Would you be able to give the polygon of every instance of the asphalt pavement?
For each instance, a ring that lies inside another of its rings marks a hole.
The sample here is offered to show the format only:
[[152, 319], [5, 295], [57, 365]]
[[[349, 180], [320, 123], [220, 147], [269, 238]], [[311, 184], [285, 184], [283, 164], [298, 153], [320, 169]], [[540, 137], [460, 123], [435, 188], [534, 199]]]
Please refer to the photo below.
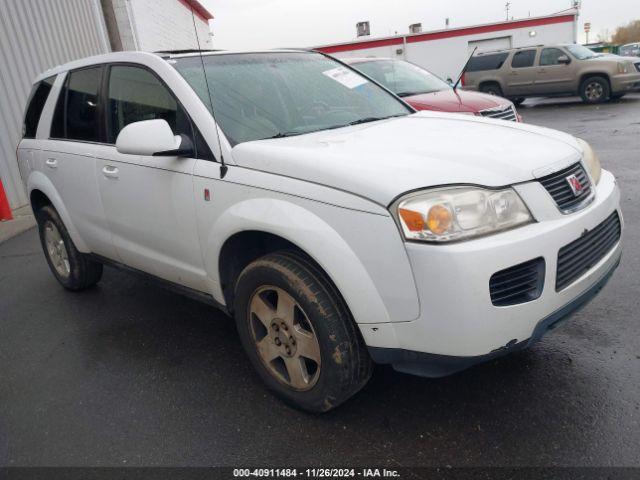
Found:
[[85, 293], [69, 293], [60, 287], [49, 272], [34, 229], [0, 244], [0, 466], [200, 466], [383, 465], [394, 466], [640, 466], [640, 165], [640, 95], [631, 95], [602, 106], [586, 106], [575, 99], [527, 101], [520, 109], [525, 122], [560, 129], [588, 140], [600, 155], [603, 166], [616, 174], [621, 188], [626, 225], [623, 264], [595, 301], [529, 350], [485, 364], [447, 378], [428, 380], [398, 373], [387, 367], [378, 367], [367, 388], [339, 409], [318, 417], [287, 408], [264, 390], [243, 352], [232, 321], [213, 308], [165, 290], [140, 278], [107, 267], [101, 284]]

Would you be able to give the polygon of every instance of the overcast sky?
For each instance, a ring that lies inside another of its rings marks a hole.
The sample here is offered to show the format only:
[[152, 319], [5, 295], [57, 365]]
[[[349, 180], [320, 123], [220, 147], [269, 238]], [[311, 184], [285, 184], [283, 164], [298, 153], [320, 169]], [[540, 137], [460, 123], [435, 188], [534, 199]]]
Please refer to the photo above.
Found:
[[[506, 0], [199, 0], [213, 13], [214, 48], [229, 49], [241, 49], [287, 47], [304, 47], [355, 40], [355, 24], [359, 21], [370, 20], [372, 38], [407, 32], [409, 24], [421, 22], [424, 30], [442, 29], [445, 25], [445, 18], [450, 17], [451, 27], [465, 26], [502, 20], [506, 18], [505, 6]], [[598, 34], [607, 29], [612, 33], [616, 26], [627, 23], [631, 19], [640, 19], [640, 0], [583, 0], [579, 26], [579, 41], [584, 42], [583, 22], [592, 22], [590, 41], [595, 41]], [[510, 17], [521, 18], [551, 14], [570, 7], [572, 0], [511, 0]]]

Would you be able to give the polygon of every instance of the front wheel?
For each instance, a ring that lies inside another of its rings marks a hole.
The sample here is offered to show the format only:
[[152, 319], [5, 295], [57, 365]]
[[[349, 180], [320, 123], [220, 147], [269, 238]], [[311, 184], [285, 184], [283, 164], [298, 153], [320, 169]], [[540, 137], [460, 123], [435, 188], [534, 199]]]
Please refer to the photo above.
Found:
[[58, 213], [51, 205], [43, 207], [36, 212], [36, 217], [39, 229], [40, 238], [47, 262], [53, 274], [61, 285], [70, 290], [77, 291], [85, 289], [94, 285], [101, 279], [103, 271], [103, 264], [94, 261], [86, 255], [78, 251], [70, 237], [67, 230]]
[[480, 91], [487, 94], [502, 97], [503, 95], [501, 88], [498, 84], [491, 83], [489, 84], [485, 84], [480, 87]]
[[365, 385], [372, 373], [372, 364], [363, 340], [344, 302], [324, 273], [309, 260], [294, 252], [285, 251], [266, 255], [253, 262], [244, 269], [237, 280], [234, 308], [238, 331], [244, 348], [261, 379], [271, 391], [293, 407], [316, 413], [328, 411], [347, 400]]
[[610, 89], [608, 80], [605, 78], [596, 76], [594, 77], [589, 77], [582, 82], [580, 88], [580, 95], [585, 103], [593, 104], [605, 102], [610, 98]]

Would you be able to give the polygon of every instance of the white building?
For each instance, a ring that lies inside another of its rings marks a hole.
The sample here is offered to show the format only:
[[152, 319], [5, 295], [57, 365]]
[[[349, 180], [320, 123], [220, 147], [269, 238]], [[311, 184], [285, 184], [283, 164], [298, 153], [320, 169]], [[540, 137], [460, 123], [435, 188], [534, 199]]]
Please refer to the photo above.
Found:
[[21, 137], [24, 110], [33, 80], [39, 74], [53, 67], [76, 59], [117, 50], [141, 50], [150, 51], [210, 48], [209, 21], [213, 17], [198, 0], [0, 0], [0, 65], [0, 137], [0, 176], [10, 207], [15, 209], [28, 203], [17, 166], [16, 149]]
[[560, 14], [465, 27], [371, 39], [321, 46], [317, 50], [340, 57], [379, 57], [403, 59], [423, 67], [444, 78], [456, 79], [469, 55], [477, 45], [478, 52], [506, 48], [558, 43], [575, 43], [577, 35], [577, 10], [570, 10]]
[[21, 181], [16, 158], [16, 149], [21, 136], [24, 108], [35, 77], [46, 69], [79, 58], [108, 52], [110, 47], [99, 0], [87, 0], [44, 1], [40, 0], [0, 0], [0, 99], [0, 176], [11, 207], [16, 208], [28, 203]]
[[113, 50], [139, 50], [152, 52], [165, 50], [210, 49], [212, 44], [209, 25], [209, 20], [213, 19], [213, 15], [197, 0], [102, 0], [105, 16]]

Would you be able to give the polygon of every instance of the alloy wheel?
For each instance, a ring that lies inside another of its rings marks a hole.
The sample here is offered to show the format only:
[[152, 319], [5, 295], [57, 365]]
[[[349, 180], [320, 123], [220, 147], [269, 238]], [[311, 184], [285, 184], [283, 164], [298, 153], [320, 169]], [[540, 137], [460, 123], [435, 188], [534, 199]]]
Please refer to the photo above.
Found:
[[70, 275], [70, 264], [66, 246], [58, 228], [53, 222], [47, 221], [44, 225], [44, 232], [45, 244], [47, 249], [47, 253], [56, 271], [61, 277], [66, 278]]
[[598, 82], [593, 81], [587, 84], [585, 90], [585, 94], [588, 99], [592, 101], [596, 101], [600, 99], [603, 95], [604, 91], [603, 86]]
[[314, 329], [305, 312], [290, 294], [276, 286], [264, 286], [254, 291], [249, 303], [249, 315], [250, 331], [259, 357], [266, 368], [278, 380], [294, 390], [303, 391], [311, 389], [316, 383], [320, 375], [321, 359], [319, 343]]

